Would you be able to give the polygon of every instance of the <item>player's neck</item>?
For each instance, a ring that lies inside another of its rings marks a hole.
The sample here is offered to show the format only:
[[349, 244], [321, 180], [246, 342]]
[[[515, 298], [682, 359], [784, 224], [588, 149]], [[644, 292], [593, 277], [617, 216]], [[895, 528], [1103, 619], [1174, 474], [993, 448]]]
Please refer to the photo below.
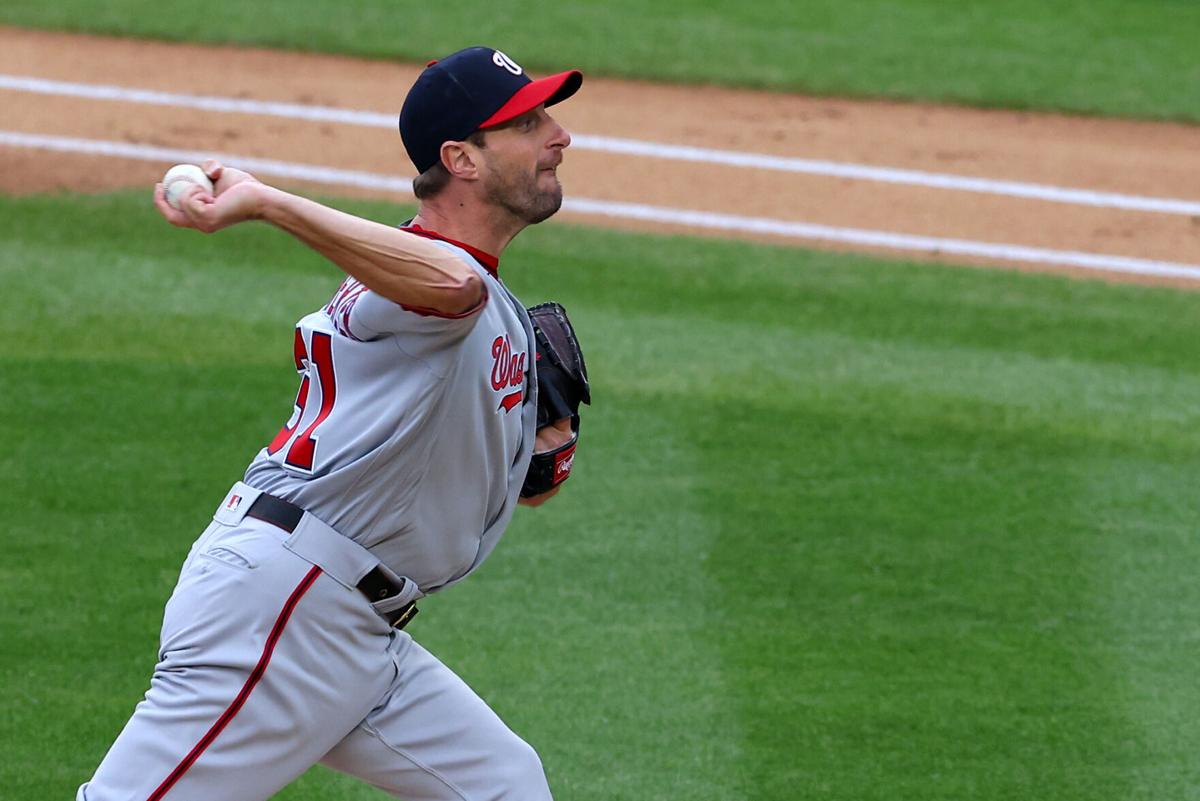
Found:
[[470, 204], [446, 204], [433, 201], [425, 201], [413, 220], [414, 224], [447, 238], [461, 242], [499, 258], [506, 247], [527, 224], [508, 215], [494, 215], [491, 209], [483, 208], [472, 209]]

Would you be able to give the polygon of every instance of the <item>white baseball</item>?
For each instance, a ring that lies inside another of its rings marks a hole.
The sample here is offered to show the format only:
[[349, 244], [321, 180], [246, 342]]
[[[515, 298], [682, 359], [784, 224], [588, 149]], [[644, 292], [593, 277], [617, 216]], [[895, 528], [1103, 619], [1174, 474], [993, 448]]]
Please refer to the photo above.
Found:
[[180, 164], [172, 167], [167, 171], [162, 180], [167, 202], [175, 209], [180, 209], [180, 199], [184, 192], [193, 184], [201, 186], [204, 190], [211, 194], [214, 188], [211, 181], [199, 166], [188, 164]]

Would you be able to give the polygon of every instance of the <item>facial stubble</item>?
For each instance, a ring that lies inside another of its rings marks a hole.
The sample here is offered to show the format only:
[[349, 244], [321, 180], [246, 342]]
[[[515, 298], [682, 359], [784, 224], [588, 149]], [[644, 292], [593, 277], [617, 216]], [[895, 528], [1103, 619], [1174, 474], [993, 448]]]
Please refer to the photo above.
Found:
[[530, 225], [542, 222], [555, 214], [561, 206], [563, 197], [562, 187], [555, 174], [551, 173], [554, 180], [554, 189], [544, 190], [539, 187], [538, 183], [542, 170], [536, 169], [531, 173], [516, 169], [497, 169], [496, 159], [488, 158], [491, 169], [487, 194], [490, 201], [505, 209], [519, 219]]

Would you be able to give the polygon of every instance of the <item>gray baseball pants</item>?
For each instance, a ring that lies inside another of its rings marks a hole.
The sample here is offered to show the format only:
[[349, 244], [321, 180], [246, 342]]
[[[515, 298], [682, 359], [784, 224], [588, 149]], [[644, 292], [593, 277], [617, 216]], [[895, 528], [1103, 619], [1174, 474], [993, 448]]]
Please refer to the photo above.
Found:
[[76, 801], [264, 801], [316, 762], [360, 778], [406, 801], [548, 801], [551, 797], [539, 758], [461, 679], [405, 633], [392, 629], [354, 585], [376, 562], [368, 552], [307, 513], [293, 533], [244, 515], [258, 491], [238, 482], [190, 552], [164, 614], [158, 662], [148, 692], [90, 780], [79, 788]]

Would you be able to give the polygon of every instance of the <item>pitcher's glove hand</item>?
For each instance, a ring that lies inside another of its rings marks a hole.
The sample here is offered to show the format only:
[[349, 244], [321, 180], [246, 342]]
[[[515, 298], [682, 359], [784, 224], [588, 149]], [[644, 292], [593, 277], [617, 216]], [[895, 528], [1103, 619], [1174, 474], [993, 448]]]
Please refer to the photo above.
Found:
[[537, 429], [541, 429], [561, 419], [570, 418], [572, 435], [567, 442], [552, 450], [533, 454], [521, 493], [522, 497], [529, 498], [549, 491], [569, 478], [578, 439], [580, 403], [590, 404], [590, 391], [584, 358], [573, 328], [563, 307], [559, 303], [547, 302], [528, 309], [536, 339], [536, 369], [538, 388]]

